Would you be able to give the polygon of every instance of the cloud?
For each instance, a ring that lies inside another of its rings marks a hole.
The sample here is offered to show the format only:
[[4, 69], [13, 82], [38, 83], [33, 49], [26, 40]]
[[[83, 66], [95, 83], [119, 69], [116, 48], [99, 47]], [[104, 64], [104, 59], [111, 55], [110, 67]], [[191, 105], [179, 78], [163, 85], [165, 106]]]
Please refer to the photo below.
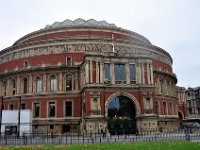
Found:
[[174, 71], [177, 75], [179, 80], [179, 85], [186, 85], [197, 86], [198, 82], [200, 60], [198, 56], [200, 45], [200, 19], [199, 15], [200, 5], [200, 0], [147, 0], [100, 0], [58, 0], [28, 0], [2, 0], [0, 7], [0, 16], [1, 20], [0, 29], [1, 36], [0, 37], [0, 50], [12, 45], [17, 40], [28, 33], [44, 28], [47, 24], [51, 24], [56, 21], [64, 21], [65, 19], [69, 19], [73, 20], [78, 18], [89, 19], [93, 18], [97, 20], [105, 20], [110, 23], [113, 23], [120, 27], [134, 31], [148, 38], [152, 44], [156, 45], [166, 50], [173, 57], [174, 63], [173, 65]]

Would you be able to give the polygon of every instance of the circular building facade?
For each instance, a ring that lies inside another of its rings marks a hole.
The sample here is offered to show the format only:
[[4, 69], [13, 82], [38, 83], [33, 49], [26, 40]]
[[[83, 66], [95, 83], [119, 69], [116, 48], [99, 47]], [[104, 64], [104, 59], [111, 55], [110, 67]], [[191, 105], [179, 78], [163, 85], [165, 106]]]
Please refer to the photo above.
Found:
[[127, 132], [138, 129], [178, 128], [178, 102], [176, 96], [176, 87], [177, 79], [172, 68], [172, 58], [165, 50], [151, 44], [149, 40], [141, 35], [136, 33], [116, 26], [103, 21], [77, 19], [73, 21], [67, 20], [60, 22], [56, 22], [42, 29], [26, 35], [15, 42], [12, 46], [0, 51], [0, 93], [4, 99], [4, 109], [12, 110], [21, 108], [32, 110], [32, 131], [41, 130], [45, 132], [52, 130], [60, 133], [85, 131], [83, 130], [91, 131], [103, 129], [109, 130], [111, 133], [123, 130]]

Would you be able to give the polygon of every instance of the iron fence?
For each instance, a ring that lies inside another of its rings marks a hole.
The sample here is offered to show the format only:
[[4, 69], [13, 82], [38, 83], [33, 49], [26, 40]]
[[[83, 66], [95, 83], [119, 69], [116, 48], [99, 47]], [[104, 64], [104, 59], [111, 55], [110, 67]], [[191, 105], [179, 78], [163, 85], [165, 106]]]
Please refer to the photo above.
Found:
[[126, 133], [122, 131], [118, 131], [112, 132], [113, 134], [108, 133], [110, 132], [104, 131], [95, 131], [79, 133], [68, 133], [60, 134], [52, 132], [47, 134], [29, 133], [23, 133], [23, 135], [18, 137], [17, 135], [9, 135], [9, 136], [2, 134], [3, 136], [0, 137], [0, 144], [1, 146], [6, 145], [22, 145], [43, 144], [66, 144], [87, 143], [103, 143], [108, 142], [106, 143], [119, 142], [133, 142], [154, 141], [200, 141], [200, 128], [184, 128], [186, 129], [174, 130], [139, 130], [133, 132], [127, 133]]

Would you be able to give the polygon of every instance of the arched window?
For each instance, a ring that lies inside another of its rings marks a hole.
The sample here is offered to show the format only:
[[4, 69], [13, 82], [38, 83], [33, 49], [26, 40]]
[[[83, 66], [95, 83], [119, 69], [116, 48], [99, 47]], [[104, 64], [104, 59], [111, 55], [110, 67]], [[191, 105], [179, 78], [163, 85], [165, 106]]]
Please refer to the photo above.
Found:
[[66, 75], [66, 85], [65, 88], [66, 86], [66, 91], [71, 91], [72, 89], [72, 76], [73, 75], [70, 74]]
[[50, 91], [54, 92], [55, 91], [57, 90], [57, 79], [55, 75], [52, 75], [50, 78]]
[[36, 81], [35, 79], [36, 85], [36, 93], [38, 93], [42, 92], [42, 79], [40, 77], [36, 77]]
[[12, 95], [15, 95], [16, 93], [16, 82], [13, 78], [12, 83]]
[[28, 93], [28, 82], [27, 78], [24, 78], [23, 81], [23, 92], [24, 94]]

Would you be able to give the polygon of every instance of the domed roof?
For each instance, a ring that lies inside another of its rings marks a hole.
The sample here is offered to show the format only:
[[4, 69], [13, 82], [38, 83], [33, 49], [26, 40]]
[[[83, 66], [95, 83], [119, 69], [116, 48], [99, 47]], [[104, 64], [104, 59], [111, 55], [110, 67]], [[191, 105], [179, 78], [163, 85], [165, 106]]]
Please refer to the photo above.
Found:
[[87, 26], [102, 27], [112, 27], [116, 28], [117, 26], [115, 24], [111, 24], [103, 20], [104, 21], [97, 21], [93, 19], [86, 20], [79, 18], [73, 21], [68, 19], [64, 20], [66, 21], [60, 22], [55, 22], [51, 25], [46, 25], [44, 29], [58, 28], [63, 27], [68, 27], [83, 26]]
[[[98, 31], [102, 29], [108, 32], [117, 32], [117, 34], [123, 34], [126, 36], [131, 37], [132, 41], [140, 42], [141, 43], [146, 44], [150, 44], [151, 46], [151, 42], [145, 37], [135, 32], [121, 28], [112, 23], [109, 23], [103, 20], [104, 21], [98, 21], [94, 19], [85, 20], [80, 18], [79, 18], [75, 20], [71, 20], [67, 19], [61, 22], [54, 22], [53, 24], [49, 25], [47, 25], [43, 28], [37, 31], [35, 31], [24, 36], [16, 41], [13, 45], [15, 45], [31, 41], [35, 41], [31, 39], [33, 39], [42, 40], [47, 39], [47, 35], [52, 38], [53, 34], [54, 31], [54, 33], [59, 32], [61, 32], [61, 30], [65, 30], [64, 32], [68, 31], [68, 29], [70, 30], [74, 30], [71, 32], [77, 31], [77, 28], [80, 32], [84, 27], [84, 31], [86, 29], [90, 30], [90, 28], [93, 28], [98, 30]], [[65, 35], [67, 34], [65, 33], [64, 33]], [[55, 37], [58, 38], [58, 36]], [[72, 29], [74, 28], [75, 30]], [[62, 37], [61, 33], [60, 34]]]

